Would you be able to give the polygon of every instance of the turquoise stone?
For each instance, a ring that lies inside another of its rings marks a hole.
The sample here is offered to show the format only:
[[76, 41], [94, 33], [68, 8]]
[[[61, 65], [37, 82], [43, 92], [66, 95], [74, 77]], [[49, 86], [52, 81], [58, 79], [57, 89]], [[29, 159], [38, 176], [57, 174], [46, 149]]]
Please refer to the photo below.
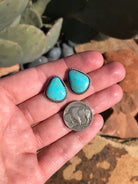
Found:
[[68, 75], [69, 83], [72, 91], [78, 94], [82, 94], [83, 93], [88, 89], [90, 84], [90, 80], [88, 76], [82, 72], [78, 70], [74, 69], [70, 69]]
[[58, 77], [56, 76], [52, 78], [49, 83], [47, 87], [45, 92], [47, 97], [48, 97], [48, 99], [55, 102], [59, 102], [63, 101], [66, 97], [67, 94], [65, 86], [61, 79]]

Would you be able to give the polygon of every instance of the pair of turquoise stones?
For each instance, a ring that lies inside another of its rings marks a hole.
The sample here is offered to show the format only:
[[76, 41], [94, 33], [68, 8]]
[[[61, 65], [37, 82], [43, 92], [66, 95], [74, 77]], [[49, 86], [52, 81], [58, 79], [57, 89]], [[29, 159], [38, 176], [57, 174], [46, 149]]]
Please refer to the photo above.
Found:
[[[67, 89], [63, 81], [57, 76], [53, 76], [50, 80], [45, 90], [45, 94], [49, 100], [53, 101], [54, 102], [60, 102], [64, 100], [66, 98], [67, 94]], [[87, 75], [80, 71], [75, 69], [70, 69], [68, 72], [68, 77], [69, 85], [72, 91], [77, 94], [81, 94], [87, 91], [90, 85], [90, 79]]]

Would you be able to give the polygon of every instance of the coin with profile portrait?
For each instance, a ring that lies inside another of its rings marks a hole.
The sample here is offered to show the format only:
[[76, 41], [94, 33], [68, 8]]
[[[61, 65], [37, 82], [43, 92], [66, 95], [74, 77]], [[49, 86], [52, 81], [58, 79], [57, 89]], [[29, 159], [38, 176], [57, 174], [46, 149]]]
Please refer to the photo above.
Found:
[[89, 127], [92, 122], [93, 118], [93, 114], [91, 108], [85, 103], [81, 101], [75, 101], [73, 102], [68, 105], [67, 106], [64, 110], [63, 117], [64, 123], [65, 121], [66, 126], [72, 130], [76, 131], [80, 131], [84, 130]]

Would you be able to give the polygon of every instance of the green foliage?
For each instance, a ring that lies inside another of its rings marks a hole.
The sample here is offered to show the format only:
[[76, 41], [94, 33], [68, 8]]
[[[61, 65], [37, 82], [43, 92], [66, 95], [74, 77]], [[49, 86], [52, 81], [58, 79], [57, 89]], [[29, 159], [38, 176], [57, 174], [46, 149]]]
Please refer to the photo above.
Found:
[[51, 0], [38, 0], [34, 3], [33, 4], [33, 8], [41, 15], [42, 15], [48, 4]]
[[[5, 46], [8, 43], [9, 46], [12, 43], [6, 42], [7, 41], [12, 41], [13, 47], [15, 43], [21, 48], [22, 55], [20, 54], [21, 57], [20, 58], [18, 62], [19, 63], [24, 63], [35, 60], [37, 58], [41, 56], [45, 51], [45, 36], [41, 30], [35, 27], [30, 25], [26, 25], [20, 24], [21, 25], [13, 26], [12, 26], [3, 31], [0, 32], [0, 38], [4, 40], [3, 41], [5, 40]], [[6, 66], [9, 66], [13, 64], [13, 60], [11, 64], [11, 59], [9, 55], [9, 62], [8, 59], [8, 52], [7, 55], [6, 62], [7, 60]], [[1, 57], [1, 62], [4, 63], [4, 59], [3, 62]], [[6, 47], [7, 48], [10, 46]], [[12, 45], [10, 48], [11, 49]]]
[[44, 25], [43, 24], [41, 18], [41, 17], [37, 11], [31, 7], [28, 7], [28, 9], [27, 7], [23, 13], [21, 20], [20, 24], [21, 23], [24, 24], [28, 24], [33, 25], [40, 28]]
[[49, 31], [46, 36], [46, 51], [45, 49], [46, 52], [50, 50], [55, 44], [57, 41], [62, 27], [63, 19], [61, 18], [59, 19], [58, 19]]
[[9, 26], [24, 10], [28, 3], [28, 0], [4, 0], [0, 2], [0, 31]]
[[15, 64], [20, 63], [21, 59], [23, 55], [21, 46], [19, 45], [18, 44], [18, 43], [12, 41], [1, 39], [0, 40], [0, 66], [3, 67], [7, 66], [7, 67]]
[[21, 15], [17, 16], [19, 17], [16, 17], [10, 26], [15, 26], [19, 24], [21, 20]]
[[38, 0], [34, 3], [33, 4], [31, 0], [0, 0], [0, 66], [3, 67], [7, 67], [19, 63], [19, 64], [33, 61], [39, 57], [53, 47], [57, 41], [60, 34], [61, 27], [63, 22], [62, 18], [57, 20], [57, 21], [52, 27], [45, 35], [41, 28], [46, 25], [42, 23], [42, 16], [43, 12], [50, 1], [51, 0]]

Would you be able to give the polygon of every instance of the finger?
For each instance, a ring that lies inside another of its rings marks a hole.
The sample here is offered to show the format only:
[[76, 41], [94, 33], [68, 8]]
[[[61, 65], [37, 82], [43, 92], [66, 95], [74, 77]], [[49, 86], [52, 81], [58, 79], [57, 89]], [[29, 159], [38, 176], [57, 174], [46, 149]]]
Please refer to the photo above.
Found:
[[18, 104], [28, 99], [37, 94], [42, 90], [43, 86], [48, 78], [54, 75], [58, 75], [60, 77], [65, 79], [67, 75], [67, 70], [70, 68], [75, 68], [81, 70], [86, 73], [97, 69], [103, 65], [103, 59], [102, 55], [98, 52], [94, 51], [90, 51], [78, 54], [66, 58], [51, 62], [26, 70], [23, 71], [9, 77], [0, 80], [0, 86], [4, 88], [9, 98], [16, 104]]
[[68, 90], [68, 94], [66, 99], [63, 102], [59, 103], [54, 103], [50, 101], [45, 97], [44, 93], [42, 93], [38, 95], [19, 105], [19, 107], [22, 111], [30, 124], [33, 124], [41, 121], [51, 116], [56, 113], [68, 103], [71, 101], [77, 100], [81, 100], [89, 96], [94, 93], [110, 86], [118, 82], [124, 78], [125, 74], [124, 68], [123, 67], [120, 63], [116, 62], [114, 62], [109, 64], [108, 64], [97, 70], [90, 73], [89, 74], [89, 75], [91, 79], [91, 84], [89, 90], [85, 93], [81, 95], [77, 95]]
[[[63, 111], [52, 116], [46, 120], [37, 125], [38, 126], [33, 127], [33, 131], [37, 141], [38, 149], [42, 149], [41, 148], [50, 144], [69, 133], [71, 130], [64, 124], [63, 119]], [[103, 90], [83, 100], [83, 102], [87, 103], [91, 108], [93, 112], [94, 115], [102, 112], [106, 110], [112, 106], [120, 101], [122, 97], [123, 93], [121, 87], [117, 85], [113, 85], [113, 86]]]
[[83, 146], [87, 144], [98, 132], [101, 128], [103, 124], [103, 119], [100, 115], [96, 115], [94, 118], [93, 122], [88, 129], [85, 130], [81, 132], [73, 132], [73, 131], [67, 135], [51, 145], [46, 149], [39, 154], [38, 157], [39, 162], [40, 166], [46, 177], [46, 180], [52, 175], [62, 166], [78, 152], [83, 148]]

